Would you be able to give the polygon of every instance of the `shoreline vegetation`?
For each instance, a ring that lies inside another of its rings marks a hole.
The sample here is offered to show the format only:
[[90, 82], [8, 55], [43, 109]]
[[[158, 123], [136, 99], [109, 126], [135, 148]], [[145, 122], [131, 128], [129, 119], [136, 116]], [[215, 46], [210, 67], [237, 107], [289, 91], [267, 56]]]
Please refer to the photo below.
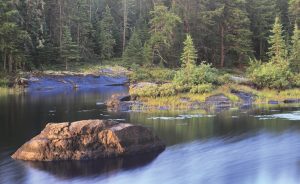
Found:
[[[22, 87], [28, 85], [31, 77], [79, 75], [111, 76], [109, 77], [127, 76], [130, 81], [129, 93], [134, 101], [149, 107], [159, 107], [163, 109], [201, 106], [206, 103], [217, 103], [221, 105], [236, 104], [263, 104], [300, 103], [300, 35], [298, 10], [293, 8], [298, 6], [300, 1], [296, 0], [284, 5], [270, 0], [264, 0], [266, 4], [250, 0], [240, 2], [230, 1], [225, 3], [216, 1], [195, 1], [180, 3], [176, 1], [158, 3], [147, 1], [149, 6], [141, 12], [142, 3], [139, 8], [123, 9], [113, 3], [109, 3], [99, 0], [93, 5], [84, 3], [80, 5], [70, 1], [69, 9], [60, 4], [45, 2], [46, 9], [31, 14], [32, 10], [39, 9], [40, 4], [28, 5], [25, 1], [20, 4], [9, 1], [0, 3], [0, 9], [3, 13], [0, 17], [0, 33], [1, 37], [0, 60], [3, 65], [0, 75], [0, 94], [5, 94], [13, 87], [22, 90]], [[286, 10], [289, 20], [282, 16], [284, 12], [276, 14], [275, 9]], [[187, 6], [191, 8], [191, 15], [185, 14]], [[84, 8], [77, 7], [90, 7], [88, 18]], [[25, 27], [18, 21], [20, 17], [25, 21]], [[197, 2], [201, 7], [193, 6], [190, 2]], [[61, 10], [59, 15], [54, 11], [48, 11], [52, 9]], [[121, 12], [124, 17], [123, 21], [117, 14]], [[60, 17], [55, 19], [50, 21], [50, 17]], [[94, 8], [98, 9], [95, 13], [91, 12]], [[121, 29], [117, 25], [125, 25]], [[78, 85], [71, 83], [76, 89]], [[260, 8], [264, 8], [263, 15]], [[46, 30], [35, 29], [39, 27]], [[124, 1], [125, 5], [130, 2]]]

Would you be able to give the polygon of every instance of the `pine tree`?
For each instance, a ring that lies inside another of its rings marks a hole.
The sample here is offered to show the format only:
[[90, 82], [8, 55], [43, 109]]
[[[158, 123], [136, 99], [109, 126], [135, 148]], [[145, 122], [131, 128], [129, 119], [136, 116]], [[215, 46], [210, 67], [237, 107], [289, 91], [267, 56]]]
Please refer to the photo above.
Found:
[[79, 48], [77, 44], [73, 41], [72, 40], [70, 29], [66, 26], [65, 25], [62, 40], [62, 51], [61, 55], [65, 62], [65, 69], [68, 70], [68, 62], [70, 61], [79, 60], [80, 56], [79, 52]]
[[289, 0], [289, 16], [292, 23], [296, 23], [295, 22], [299, 25], [300, 25], [300, 0]]
[[184, 42], [184, 47], [183, 52], [181, 56], [181, 60], [183, 67], [189, 69], [196, 65], [197, 56], [197, 52], [194, 46], [192, 37], [188, 34], [187, 33], [186, 40]]
[[105, 11], [104, 11], [102, 20], [99, 22], [98, 29], [98, 41], [100, 44], [100, 55], [102, 59], [109, 59], [113, 57], [114, 55], [114, 46], [116, 45], [116, 41], [113, 36], [113, 27], [115, 26], [114, 19], [111, 14], [111, 10], [110, 10], [109, 6], [106, 6]]
[[154, 6], [154, 10], [150, 12], [151, 17], [150, 24], [150, 39], [148, 43], [149, 45], [150, 43], [150, 47], [152, 50], [152, 56], [151, 58], [153, 63], [155, 57], [159, 57], [160, 61], [167, 62], [163, 56], [163, 55], [162, 51], [167, 49], [171, 47], [173, 39], [174, 31], [174, 30], [177, 25], [177, 24], [181, 22], [181, 19], [175, 14], [169, 11], [167, 7], [161, 4]]
[[275, 22], [272, 30], [271, 31], [272, 35], [269, 38], [269, 43], [270, 45], [268, 54], [272, 62], [276, 62], [277, 63], [282, 61], [286, 59], [286, 46], [285, 41], [283, 37], [282, 25], [279, 17], [275, 17]]
[[128, 46], [127, 46], [123, 55], [123, 60], [127, 63], [143, 64], [143, 46], [140, 38], [139, 33], [138, 31], [134, 31], [129, 41]]
[[250, 18], [251, 24], [251, 31], [253, 32], [252, 41], [253, 39], [254, 52], [258, 59], [264, 60], [267, 59], [266, 53], [268, 49], [268, 39], [270, 32], [274, 23], [274, 14], [276, 14], [276, 2], [273, 0], [247, 0], [247, 10]]
[[220, 66], [223, 67], [225, 66], [225, 60], [227, 55], [231, 50], [240, 61], [242, 57], [248, 56], [251, 52], [251, 39], [250, 22], [246, 10], [246, 6], [245, 1], [237, 0], [216, 0], [214, 1], [207, 1], [206, 7], [206, 11], [203, 12], [203, 16], [206, 17], [213, 30], [217, 35], [219, 37], [219, 41], [217, 41], [220, 59]]
[[290, 63], [293, 71], [298, 72], [300, 72], [300, 30], [297, 24], [295, 24], [294, 29], [293, 35], [292, 38], [292, 47], [290, 59]]
[[3, 66], [4, 71], [8, 71], [10, 73], [14, 71], [12, 69], [23, 68], [26, 60], [25, 55], [25, 50], [24, 46], [27, 41], [29, 37], [27, 32], [21, 29], [21, 27], [19, 24], [20, 18], [19, 13], [15, 6], [13, 2], [8, 0], [2, 0], [0, 3], [0, 55], [2, 56]]

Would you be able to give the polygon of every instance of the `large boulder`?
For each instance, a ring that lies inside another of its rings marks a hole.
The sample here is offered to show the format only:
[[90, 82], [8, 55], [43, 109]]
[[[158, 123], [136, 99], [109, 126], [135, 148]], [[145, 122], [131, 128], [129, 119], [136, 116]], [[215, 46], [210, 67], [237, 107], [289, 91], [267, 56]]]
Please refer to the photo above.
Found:
[[47, 161], [70, 160], [88, 160], [104, 158], [109, 158], [132, 155], [141, 154], [151, 152], [159, 152], [165, 150], [165, 145], [147, 128], [135, 125], [105, 120], [85, 120], [71, 123], [49, 123], [41, 133], [26, 143], [13, 154], [11, 158], [16, 159], [30, 161]]

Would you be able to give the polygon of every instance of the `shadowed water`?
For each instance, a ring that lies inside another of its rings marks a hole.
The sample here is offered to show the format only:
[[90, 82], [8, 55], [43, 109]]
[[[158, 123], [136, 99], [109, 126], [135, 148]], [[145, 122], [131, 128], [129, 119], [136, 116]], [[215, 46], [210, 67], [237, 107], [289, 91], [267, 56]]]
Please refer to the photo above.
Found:
[[[98, 88], [92, 88], [84, 90], [65, 90], [58, 92], [41, 91], [0, 97], [0, 183], [22, 183], [29, 184], [52, 183], [85, 183], [110, 183], [114, 184], [149, 183], [181, 183], [230, 184], [234, 183], [243, 184], [298, 184], [300, 180], [300, 107], [287, 107], [273, 106], [269, 108], [234, 109], [216, 112], [211, 111], [143, 113], [139, 112], [113, 113], [107, 112], [103, 103], [112, 93], [127, 93], [127, 87], [104, 87]], [[134, 157], [104, 160], [79, 162], [56, 162], [50, 163], [14, 161], [9, 157], [18, 147], [41, 131], [47, 122], [61, 122], [95, 118], [114, 119], [143, 125], [152, 129], [167, 145], [167, 149], [159, 155], [153, 154]]]

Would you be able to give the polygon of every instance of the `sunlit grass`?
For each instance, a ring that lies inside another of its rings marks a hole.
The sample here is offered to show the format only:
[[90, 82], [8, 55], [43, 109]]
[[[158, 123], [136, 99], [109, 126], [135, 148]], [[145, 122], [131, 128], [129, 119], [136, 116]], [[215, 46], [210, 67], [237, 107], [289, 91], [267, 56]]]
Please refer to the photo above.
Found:
[[280, 91], [272, 89], [265, 89], [259, 90], [243, 85], [231, 84], [228, 84], [217, 87], [216, 89], [209, 93], [200, 94], [184, 93], [177, 94], [173, 96], [155, 97], [139, 97], [139, 100], [143, 102], [147, 107], [152, 108], [167, 107], [172, 110], [183, 109], [189, 109], [194, 102], [204, 103], [207, 98], [214, 95], [218, 95], [222, 94], [228, 98], [232, 103], [236, 103], [241, 102], [240, 98], [231, 92], [233, 89], [244, 92], [249, 93], [253, 95], [253, 104], [265, 104], [272, 100], [277, 101], [280, 103], [287, 99], [300, 99], [300, 89], [291, 89]]

